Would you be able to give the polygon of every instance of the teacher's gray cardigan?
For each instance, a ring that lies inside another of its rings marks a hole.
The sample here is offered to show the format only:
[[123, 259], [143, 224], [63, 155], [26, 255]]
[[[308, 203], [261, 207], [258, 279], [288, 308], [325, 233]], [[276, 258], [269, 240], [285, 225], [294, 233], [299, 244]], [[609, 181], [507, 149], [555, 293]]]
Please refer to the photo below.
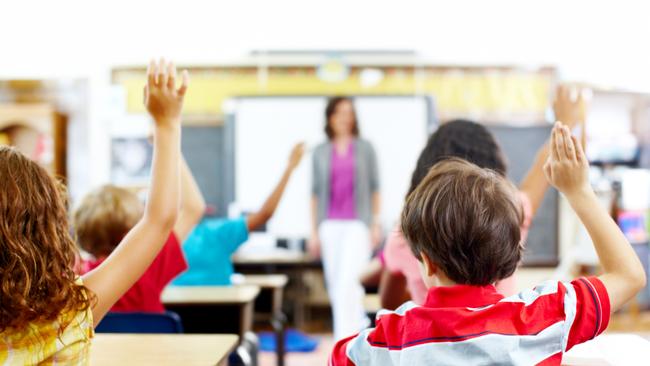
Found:
[[[372, 194], [379, 191], [379, 174], [376, 154], [374, 149], [370, 142], [362, 139], [354, 139], [354, 144], [355, 152], [354, 156], [355, 162], [355, 183], [354, 192], [355, 196], [356, 212], [359, 219], [369, 226], [372, 224]], [[317, 146], [313, 151], [312, 195], [316, 197], [318, 201], [317, 222], [319, 224], [326, 219], [330, 195], [330, 189], [331, 171], [330, 167], [333, 147], [332, 143], [328, 141]]]

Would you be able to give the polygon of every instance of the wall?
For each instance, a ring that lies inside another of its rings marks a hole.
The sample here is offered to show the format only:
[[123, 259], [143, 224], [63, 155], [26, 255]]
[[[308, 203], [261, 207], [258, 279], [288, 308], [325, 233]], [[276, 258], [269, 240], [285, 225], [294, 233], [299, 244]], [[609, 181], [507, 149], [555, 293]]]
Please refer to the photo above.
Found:
[[90, 88], [89, 126], [78, 138], [86, 143], [89, 149], [85, 166], [70, 166], [90, 176], [89, 186], [107, 181], [108, 163], [104, 158], [108, 149], [107, 130], [111, 115], [110, 68], [116, 65], [144, 64], [152, 56], [164, 55], [182, 63], [200, 64], [234, 60], [254, 49], [413, 49], [429, 60], [446, 64], [482, 64], [486, 63], [528, 65], [555, 64], [559, 66], [563, 77], [650, 91], [650, 54], [644, 46], [650, 38], [645, 2], [621, 1], [571, 1], [520, 2], [515, 0], [479, 1], [351, 1], [338, 0], [306, 4], [301, 0], [206, 2], [196, 0], [144, 2], [117, 0], [109, 2], [89, 1], [42, 1], [23, 0], [1, 2], [0, 43], [0, 78], [60, 78], [71, 77], [88, 79]]

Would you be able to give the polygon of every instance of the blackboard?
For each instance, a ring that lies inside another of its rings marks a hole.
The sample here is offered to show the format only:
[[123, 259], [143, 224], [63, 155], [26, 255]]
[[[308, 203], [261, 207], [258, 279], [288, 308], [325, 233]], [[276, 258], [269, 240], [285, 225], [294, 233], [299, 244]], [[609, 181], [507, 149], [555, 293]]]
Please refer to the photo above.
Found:
[[[543, 201], [532, 223], [526, 243], [526, 248], [523, 262], [524, 266], [555, 266], [559, 263], [558, 242], [558, 192], [551, 186], [547, 191]], [[546, 126], [522, 127], [500, 126], [491, 126], [487, 128], [492, 131], [503, 150], [508, 160], [508, 175], [511, 180], [519, 184], [533, 163], [538, 149], [544, 144], [550, 135], [552, 125]]]
[[[234, 163], [231, 130], [226, 122], [226, 127], [217, 126], [203, 127], [187, 126], [183, 128], [182, 145], [183, 153], [208, 204], [216, 208], [216, 216], [227, 216], [227, 206], [234, 198]], [[558, 245], [558, 193], [553, 188], [549, 188], [532, 224], [526, 244], [524, 259], [524, 266], [555, 266], [559, 262]], [[509, 178], [519, 183], [533, 163], [537, 151], [545, 142], [550, 134], [551, 126], [520, 127], [502, 126], [490, 126], [489, 129], [493, 132], [507, 157]]]
[[230, 201], [227, 196], [227, 188], [230, 183], [225, 172], [228, 159], [226, 155], [224, 129], [220, 126], [184, 126], [182, 133], [182, 151], [190, 169], [193, 173], [198, 185], [201, 190], [208, 205], [217, 210], [214, 213], [218, 216], [227, 216], [227, 209]]

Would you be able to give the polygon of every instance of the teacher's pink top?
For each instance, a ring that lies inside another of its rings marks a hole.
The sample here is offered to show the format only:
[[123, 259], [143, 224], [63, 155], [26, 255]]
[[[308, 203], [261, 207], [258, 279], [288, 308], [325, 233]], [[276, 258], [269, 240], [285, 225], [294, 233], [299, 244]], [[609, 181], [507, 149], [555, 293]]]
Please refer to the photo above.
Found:
[[[395, 228], [389, 235], [384, 250], [384, 256], [387, 269], [394, 273], [400, 273], [404, 275], [406, 279], [408, 289], [413, 301], [418, 304], [423, 304], [428, 291], [421, 276], [418, 262], [401, 232], [399, 228]], [[532, 221], [532, 207], [529, 198], [522, 192], [520, 192], [520, 198], [522, 205], [524, 215], [524, 219], [521, 226], [521, 240], [524, 241], [527, 237], [530, 225]], [[505, 296], [509, 296], [516, 293], [516, 286], [515, 275], [498, 282], [496, 285], [498, 291]]]
[[339, 154], [335, 146], [332, 147], [332, 152], [330, 174], [330, 192], [327, 218], [338, 220], [352, 220], [357, 218], [355, 194], [355, 145], [351, 142], [347, 147], [343, 154]]

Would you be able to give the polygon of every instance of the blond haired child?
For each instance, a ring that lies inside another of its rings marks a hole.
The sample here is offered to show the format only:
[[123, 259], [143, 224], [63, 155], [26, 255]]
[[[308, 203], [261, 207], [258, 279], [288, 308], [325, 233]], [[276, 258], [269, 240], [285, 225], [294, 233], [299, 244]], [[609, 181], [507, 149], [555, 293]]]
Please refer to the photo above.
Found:
[[[162, 292], [171, 280], [187, 269], [188, 265], [182, 250], [181, 245], [201, 219], [205, 211], [205, 202], [186, 162], [182, 159], [181, 168], [181, 204], [178, 219], [164, 245], [152, 263], [134, 285], [116, 302], [110, 311], [123, 312], [148, 312], [163, 313], [165, 309], [160, 299]], [[93, 257], [82, 261], [80, 272], [86, 273], [100, 266], [142, 216], [144, 207], [135, 193], [124, 188], [107, 185], [88, 193], [74, 213], [73, 222], [78, 244]]]

